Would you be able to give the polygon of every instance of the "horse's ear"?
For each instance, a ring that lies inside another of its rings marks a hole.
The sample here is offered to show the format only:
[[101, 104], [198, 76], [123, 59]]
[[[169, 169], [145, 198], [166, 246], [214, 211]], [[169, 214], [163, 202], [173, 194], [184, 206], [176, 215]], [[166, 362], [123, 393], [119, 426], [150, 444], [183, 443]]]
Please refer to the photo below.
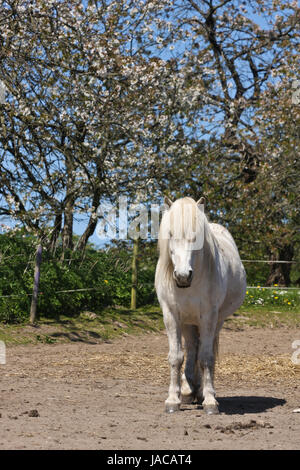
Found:
[[202, 197], [197, 201], [197, 206], [204, 212], [205, 203], [205, 199], [206, 198]]
[[172, 207], [171, 206], [173, 203], [166, 195], [164, 198], [164, 202], [168, 207]]

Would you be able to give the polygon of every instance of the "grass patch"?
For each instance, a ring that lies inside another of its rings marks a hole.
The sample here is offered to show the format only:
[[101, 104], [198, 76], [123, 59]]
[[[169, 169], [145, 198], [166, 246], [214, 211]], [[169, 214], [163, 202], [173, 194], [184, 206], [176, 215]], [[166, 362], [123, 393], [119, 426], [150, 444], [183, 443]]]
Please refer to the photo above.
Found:
[[282, 308], [286, 311], [300, 310], [300, 289], [291, 289], [279, 288], [276, 284], [270, 288], [260, 287], [261, 286], [252, 287], [248, 287], [246, 293], [245, 299], [242, 307], [267, 307], [275, 310], [278, 308]]
[[35, 326], [31, 326], [28, 322], [14, 325], [8, 324], [0, 324], [0, 340], [4, 341], [6, 345], [27, 344], [36, 344], [40, 343], [49, 344], [60, 342], [78, 342], [95, 343], [110, 340], [122, 335], [135, 334], [162, 330], [164, 326], [161, 312], [158, 306], [149, 306], [140, 308], [134, 311], [121, 307], [118, 306], [114, 307], [109, 307], [97, 314], [90, 312], [84, 312], [76, 318], [72, 318], [61, 316], [58, 321], [41, 317]]
[[243, 304], [237, 312], [225, 321], [225, 326], [230, 327], [242, 328], [247, 326], [250, 327], [267, 328], [282, 327], [300, 327], [300, 289], [289, 289], [279, 288], [276, 284], [270, 288], [266, 288], [258, 286], [254, 287], [248, 287], [246, 293], [245, 299]]
[[[75, 318], [61, 316], [59, 320], [41, 318], [35, 327], [26, 322], [19, 324], [8, 324], [0, 323], [0, 340], [4, 341], [6, 345], [29, 344], [49, 344], [67, 342], [82, 342], [94, 344], [99, 342], [108, 341], [123, 335], [136, 334], [142, 334], [146, 332], [157, 332], [164, 329], [162, 314], [159, 306], [142, 306], [134, 311], [120, 306], [108, 307], [99, 313], [85, 312]], [[224, 326], [231, 329], [243, 329], [247, 327], [266, 328], [291, 327], [300, 327], [300, 307], [294, 306], [287, 310], [286, 306], [276, 305], [250, 305], [244, 304], [235, 314], [226, 319]]]
[[296, 327], [300, 327], [300, 308], [295, 307], [295, 308], [287, 310], [279, 305], [275, 307], [273, 305], [269, 306], [268, 305], [262, 306], [250, 306], [244, 305], [226, 320], [224, 325], [229, 328], [257, 327], [258, 328], [271, 328], [288, 327], [292, 328]]

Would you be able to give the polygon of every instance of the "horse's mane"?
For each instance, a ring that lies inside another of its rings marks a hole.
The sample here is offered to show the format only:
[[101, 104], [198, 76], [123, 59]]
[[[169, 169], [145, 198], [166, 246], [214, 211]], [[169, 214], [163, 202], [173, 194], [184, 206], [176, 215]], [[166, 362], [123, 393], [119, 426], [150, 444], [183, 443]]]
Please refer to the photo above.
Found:
[[[158, 239], [159, 259], [159, 274], [161, 277], [161, 281], [164, 280], [169, 284], [173, 282], [173, 266], [169, 251], [169, 244], [170, 232], [182, 229], [184, 223], [184, 233], [186, 238], [192, 237], [192, 234], [196, 233], [200, 233], [200, 230], [204, 230], [204, 238], [211, 237], [208, 221], [203, 211], [201, 211], [193, 199], [189, 197], [185, 197], [177, 200], [172, 204], [169, 210], [164, 212], [162, 218], [160, 226]], [[183, 216], [184, 211], [192, 216]]]

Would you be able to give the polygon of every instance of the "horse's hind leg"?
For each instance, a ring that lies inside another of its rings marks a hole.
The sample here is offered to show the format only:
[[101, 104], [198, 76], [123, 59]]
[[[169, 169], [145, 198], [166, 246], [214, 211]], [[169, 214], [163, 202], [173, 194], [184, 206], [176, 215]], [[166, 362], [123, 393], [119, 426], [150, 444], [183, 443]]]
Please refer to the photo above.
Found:
[[185, 342], [186, 359], [185, 370], [182, 375], [181, 396], [182, 403], [192, 403], [197, 395], [197, 392], [200, 386], [199, 377], [198, 351], [199, 339], [199, 334], [198, 327], [194, 325], [183, 325], [182, 331]]

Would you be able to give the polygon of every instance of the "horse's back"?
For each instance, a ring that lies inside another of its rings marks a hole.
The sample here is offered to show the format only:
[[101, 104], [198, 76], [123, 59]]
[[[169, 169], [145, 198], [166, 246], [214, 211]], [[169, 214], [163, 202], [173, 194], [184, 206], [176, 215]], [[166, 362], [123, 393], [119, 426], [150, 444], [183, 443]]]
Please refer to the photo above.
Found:
[[220, 252], [223, 256], [226, 262], [236, 264], [239, 268], [241, 264], [242, 264], [240, 258], [237, 246], [231, 234], [226, 228], [221, 225], [214, 223], [209, 223], [209, 226], [213, 234], [214, 238], [217, 243], [218, 248]]
[[228, 241], [235, 247], [236, 251], [238, 251], [234, 240], [228, 229], [221, 225], [216, 223], [209, 223], [209, 226], [214, 235], [217, 240], [224, 239]]

